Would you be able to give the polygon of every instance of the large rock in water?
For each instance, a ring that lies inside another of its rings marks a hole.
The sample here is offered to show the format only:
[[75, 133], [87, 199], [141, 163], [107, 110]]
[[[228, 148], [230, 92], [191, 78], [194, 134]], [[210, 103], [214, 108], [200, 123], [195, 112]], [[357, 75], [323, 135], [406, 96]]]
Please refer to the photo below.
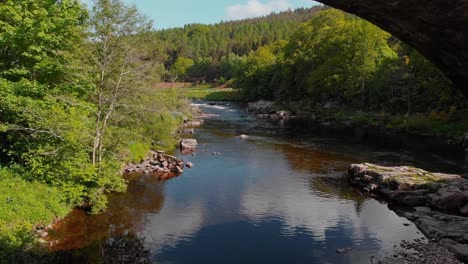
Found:
[[388, 167], [367, 163], [362, 164], [352, 164], [349, 168], [348, 173], [348, 177], [350, 184], [359, 188], [363, 191], [378, 193], [398, 203], [412, 206], [429, 205], [443, 211], [466, 214], [466, 206], [468, 203], [468, 181], [459, 175], [438, 173], [434, 173], [410, 166]]
[[181, 139], [180, 142], [180, 147], [182, 151], [187, 150], [196, 150], [198, 143], [196, 139]]

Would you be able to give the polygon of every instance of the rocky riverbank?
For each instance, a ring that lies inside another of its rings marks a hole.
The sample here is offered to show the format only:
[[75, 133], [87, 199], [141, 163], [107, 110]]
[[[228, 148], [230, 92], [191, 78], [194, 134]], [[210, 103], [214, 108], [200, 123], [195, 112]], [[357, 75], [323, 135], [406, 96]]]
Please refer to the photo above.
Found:
[[161, 175], [170, 173], [181, 174], [185, 165], [184, 161], [174, 156], [166, 154], [161, 151], [150, 151], [149, 155], [138, 164], [129, 163], [125, 167], [124, 172], [127, 174], [137, 173], [140, 174], [154, 174]]
[[424, 170], [408, 166], [394, 167], [386, 167], [368, 163], [362, 164], [353, 164], [349, 167], [348, 176], [349, 183], [366, 193], [376, 194], [388, 199], [391, 203], [408, 206], [408, 210], [397, 212], [401, 215], [414, 222], [419, 229], [433, 242], [437, 242], [445, 246], [462, 261], [468, 262], [468, 180], [459, 175], [428, 172]]
[[313, 121], [319, 126], [342, 128], [364, 128], [378, 131], [384, 135], [392, 135], [399, 136], [406, 135], [427, 137], [443, 143], [453, 149], [461, 153], [465, 152], [468, 157], [468, 138], [467, 127], [462, 125], [457, 126], [442, 120], [435, 119], [428, 114], [415, 114], [411, 116], [404, 116], [395, 114], [366, 112], [360, 111], [349, 111], [343, 110], [336, 102], [328, 102], [312, 110], [305, 111], [301, 109], [308, 108], [301, 102], [281, 103], [270, 101], [261, 100], [247, 103], [247, 111], [258, 118], [276, 120], [282, 120], [296, 118], [303, 120]]

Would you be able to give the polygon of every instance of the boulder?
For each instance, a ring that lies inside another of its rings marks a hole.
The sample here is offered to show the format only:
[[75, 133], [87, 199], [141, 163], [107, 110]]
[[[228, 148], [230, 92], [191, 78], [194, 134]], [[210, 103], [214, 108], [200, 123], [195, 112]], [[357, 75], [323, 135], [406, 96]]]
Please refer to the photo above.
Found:
[[186, 165], [187, 168], [191, 168], [195, 165], [193, 163], [189, 162], [187, 162]]
[[382, 194], [386, 197], [400, 204], [412, 206], [423, 206], [428, 204], [440, 210], [457, 213], [467, 212], [468, 210], [465, 206], [468, 202], [468, 190], [466, 188], [468, 181], [459, 175], [437, 173], [433, 173], [417, 168], [409, 166], [388, 167], [367, 163], [362, 164], [352, 164], [348, 170], [348, 180], [351, 185], [356, 187], [365, 192]]
[[171, 172], [178, 173], [182, 173], [183, 171], [183, 170], [180, 166], [176, 166], [170, 170]]
[[195, 150], [197, 148], [198, 144], [197, 140], [195, 139], [181, 139], [180, 142], [180, 149], [183, 150]]
[[348, 170], [348, 181], [354, 186], [362, 188], [367, 188], [372, 183], [377, 185], [378, 187], [373, 189], [377, 191], [382, 188], [388, 188], [392, 190], [403, 190], [407, 189], [411, 190], [418, 189], [439, 189], [450, 183], [455, 184], [463, 184], [468, 182], [468, 181], [459, 175], [436, 173], [431, 173], [421, 169], [409, 166], [401, 166], [389, 167], [366, 163], [361, 164], [351, 164]]
[[248, 103], [247, 110], [248, 112], [259, 113], [270, 113], [272, 110], [273, 102], [269, 101], [260, 100], [260, 101]]
[[246, 139], [249, 137], [247, 135], [243, 134], [239, 136], [241, 139]]
[[184, 134], [195, 134], [194, 129], [192, 128], [188, 129], [186, 129], [181, 132]]
[[185, 126], [191, 127], [195, 127], [200, 126], [203, 124], [203, 120], [191, 120], [193, 121], [189, 121], [185, 122]]
[[451, 185], [438, 189], [437, 193], [430, 195], [431, 200], [430, 204], [435, 207], [441, 210], [452, 212], [459, 212], [460, 209], [465, 207], [468, 201], [468, 194], [464, 193], [459, 187], [452, 185]]

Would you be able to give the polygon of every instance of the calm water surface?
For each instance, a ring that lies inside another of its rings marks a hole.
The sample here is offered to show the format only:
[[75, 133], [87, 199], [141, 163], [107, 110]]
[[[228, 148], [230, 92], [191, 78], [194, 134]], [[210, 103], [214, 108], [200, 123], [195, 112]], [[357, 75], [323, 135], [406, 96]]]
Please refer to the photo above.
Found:
[[[359, 195], [338, 179], [342, 177], [350, 163], [365, 162], [375, 162], [394, 165], [410, 164], [433, 170], [462, 173], [468, 171], [464, 157], [449, 152], [428, 150], [424, 140], [411, 148], [405, 146], [405, 141], [393, 142], [380, 139], [376, 141], [364, 132], [346, 130], [338, 132], [298, 122], [287, 124], [254, 119], [239, 106], [214, 106], [199, 104], [205, 112], [217, 115], [207, 119], [202, 127], [196, 128], [196, 137], [200, 145], [196, 155], [178, 155], [183, 159], [195, 163], [194, 169], [186, 169], [182, 176], [163, 182], [153, 176], [145, 175], [130, 183], [127, 194], [110, 194], [109, 211], [96, 216], [87, 216], [81, 211], [73, 211], [50, 236], [51, 250], [76, 252], [80, 254], [99, 254], [98, 245], [111, 237], [129, 233], [135, 234], [144, 241], [154, 263], [370, 263], [370, 256], [381, 257], [393, 254], [394, 245], [402, 241], [422, 237], [414, 225], [404, 226], [409, 221], [398, 216], [384, 203]], [[351, 247], [352, 251], [345, 254], [337, 254], [335, 249]], [[240, 134], [250, 135], [246, 140], [239, 138]], [[211, 155], [219, 151], [222, 155]]]

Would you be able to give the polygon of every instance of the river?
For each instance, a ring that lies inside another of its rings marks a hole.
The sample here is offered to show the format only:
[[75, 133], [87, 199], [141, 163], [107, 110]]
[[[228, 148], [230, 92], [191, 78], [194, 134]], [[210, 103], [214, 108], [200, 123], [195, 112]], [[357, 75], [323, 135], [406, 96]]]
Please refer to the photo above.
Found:
[[[342, 179], [350, 163], [372, 162], [391, 165], [410, 164], [430, 170], [458, 173], [468, 172], [466, 158], [448, 150], [430, 148], [431, 142], [420, 139], [409, 147], [408, 140], [379, 138], [364, 130], [348, 129], [340, 130], [296, 121], [287, 123], [256, 119], [247, 114], [242, 107], [234, 105], [222, 106], [199, 103], [204, 112], [213, 115], [195, 130], [200, 149], [194, 156], [177, 154], [183, 159], [194, 163], [194, 168], [186, 170], [181, 176], [163, 182], [150, 175], [144, 175], [131, 181], [125, 194], [109, 194], [109, 210], [99, 215], [89, 216], [77, 209], [65, 218], [50, 235], [51, 249], [56, 252], [69, 252], [77, 262], [92, 262], [100, 256], [100, 245], [124, 234], [134, 234], [149, 251], [151, 261], [156, 263], [370, 263], [370, 257], [379, 258], [392, 255], [396, 246], [403, 240], [424, 239], [413, 223], [395, 214], [385, 202], [361, 195], [349, 187]], [[351, 248], [350, 252], [339, 254], [336, 249]], [[241, 134], [249, 135], [247, 139], [240, 139]]]

